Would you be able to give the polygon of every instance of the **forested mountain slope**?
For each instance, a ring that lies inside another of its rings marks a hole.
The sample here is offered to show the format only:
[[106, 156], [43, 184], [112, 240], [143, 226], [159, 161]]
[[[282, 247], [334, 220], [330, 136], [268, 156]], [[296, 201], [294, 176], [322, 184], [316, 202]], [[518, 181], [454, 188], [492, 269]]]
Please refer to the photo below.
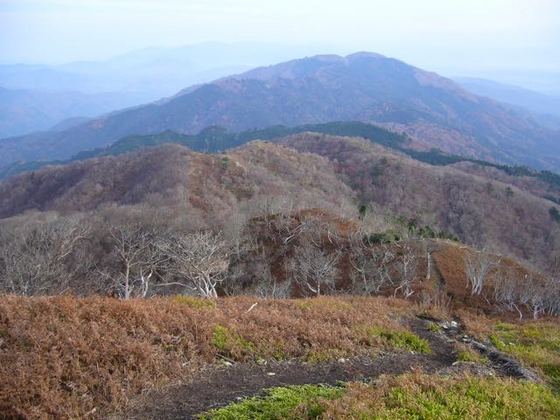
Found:
[[344, 56], [317, 56], [266, 67], [192, 88], [167, 100], [115, 113], [57, 133], [45, 133], [0, 140], [0, 165], [5, 166], [19, 160], [42, 160], [65, 159], [81, 151], [108, 145], [127, 135], [157, 133], [169, 129], [184, 133], [196, 133], [208, 126], [217, 125], [236, 131], [282, 124], [287, 126], [334, 121], [353, 120], [382, 123], [393, 129], [408, 133], [418, 148], [428, 149], [435, 147], [447, 152], [515, 164], [523, 163], [536, 168], [560, 169], [560, 145], [557, 132], [542, 127], [527, 114], [490, 100], [468, 93], [449, 80], [390, 58], [367, 52]]
[[366, 140], [312, 133], [299, 133], [273, 142], [252, 142], [221, 154], [201, 154], [177, 145], [166, 145], [139, 152], [97, 158], [46, 168], [14, 177], [0, 184], [0, 216], [5, 218], [17, 215], [27, 210], [54, 211], [65, 213], [95, 211], [113, 206], [140, 206], [163, 209], [190, 217], [194, 225], [205, 226], [213, 220], [227, 220], [243, 208], [273, 207], [281, 204], [283, 209], [308, 207], [335, 209], [337, 213], [356, 217], [362, 208], [382, 218], [412, 220], [417, 224], [448, 232], [469, 244], [490, 249], [531, 263], [543, 270], [549, 269], [556, 259], [560, 235], [560, 217], [557, 204], [532, 193], [533, 184], [515, 186], [505, 174], [500, 180], [493, 172], [475, 171], [471, 173], [462, 167], [429, 165]]

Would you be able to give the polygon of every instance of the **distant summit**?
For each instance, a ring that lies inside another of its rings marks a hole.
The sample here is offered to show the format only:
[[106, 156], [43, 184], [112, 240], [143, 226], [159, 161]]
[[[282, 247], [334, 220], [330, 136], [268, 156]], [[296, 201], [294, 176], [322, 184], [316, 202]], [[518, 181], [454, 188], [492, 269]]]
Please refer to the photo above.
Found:
[[331, 55], [314, 56], [260, 68], [188, 89], [167, 100], [115, 113], [60, 132], [34, 135], [0, 141], [0, 165], [7, 165], [18, 160], [64, 159], [80, 151], [108, 145], [120, 138], [132, 134], [153, 134], [169, 129], [183, 133], [196, 133], [208, 126], [217, 125], [236, 131], [280, 125], [291, 126], [336, 121], [355, 121], [372, 122], [409, 135], [414, 147], [421, 149], [437, 148], [451, 153], [512, 164], [523, 164], [542, 169], [560, 170], [560, 133], [545, 128], [531, 118], [529, 114], [468, 92], [450, 80], [407, 64], [398, 60], [373, 53], [361, 52], [344, 57]]

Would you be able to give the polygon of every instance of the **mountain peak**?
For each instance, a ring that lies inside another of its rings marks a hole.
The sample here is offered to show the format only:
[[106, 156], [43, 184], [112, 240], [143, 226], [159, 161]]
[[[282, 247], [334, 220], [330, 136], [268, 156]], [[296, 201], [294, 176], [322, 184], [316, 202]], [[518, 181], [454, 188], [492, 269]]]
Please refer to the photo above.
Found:
[[381, 124], [408, 135], [415, 145], [425, 149], [434, 147], [449, 153], [505, 163], [524, 164], [538, 168], [556, 170], [560, 166], [558, 134], [544, 128], [522, 112], [466, 92], [450, 80], [407, 64], [401, 61], [370, 52], [358, 52], [344, 57], [336, 55], [313, 56], [260, 68], [188, 90], [165, 101], [120, 112], [58, 133], [30, 136], [24, 139], [6, 139], [0, 143], [0, 166], [19, 160], [63, 159], [86, 149], [102, 147], [130, 134], [153, 134], [169, 129], [185, 134], [195, 134], [209, 126], [217, 125], [236, 131], [281, 125], [290, 126], [338, 121], [357, 121]]
[[381, 59], [387, 59], [389, 58], [385, 56], [374, 52], [361, 51], [354, 53], [350, 54], [345, 57], [348, 60], [364, 58]]
[[[319, 72], [326, 67], [335, 66], [345, 67], [349, 65], [359, 65], [360, 62], [369, 60], [376, 61], [385, 60], [388, 62], [396, 62], [396, 60], [390, 59], [380, 54], [361, 51], [345, 56], [331, 54], [317, 55], [293, 60], [269, 66], [260, 67], [233, 77], [236, 79], [255, 79], [259, 80], [282, 79], [294, 79], [302, 77], [314, 76]], [[403, 62], [402, 66], [407, 66]]]

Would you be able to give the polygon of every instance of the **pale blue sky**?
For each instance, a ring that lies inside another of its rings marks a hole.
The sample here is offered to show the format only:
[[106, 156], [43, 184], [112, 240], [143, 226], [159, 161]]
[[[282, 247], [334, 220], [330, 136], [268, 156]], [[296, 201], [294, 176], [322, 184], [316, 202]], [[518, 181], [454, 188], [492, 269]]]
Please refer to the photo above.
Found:
[[335, 52], [347, 52], [355, 50], [369, 50], [396, 57], [423, 67], [451, 72], [455, 69], [524, 69], [554, 72], [560, 69], [560, 0], [347, 0], [284, 0], [278, 1], [250, 0], [0, 0], [0, 62], [58, 63], [79, 60], [104, 58], [147, 46], [175, 46], [210, 41], [230, 42], [251, 41], [289, 44], [329, 46], [317, 50], [331, 49]]

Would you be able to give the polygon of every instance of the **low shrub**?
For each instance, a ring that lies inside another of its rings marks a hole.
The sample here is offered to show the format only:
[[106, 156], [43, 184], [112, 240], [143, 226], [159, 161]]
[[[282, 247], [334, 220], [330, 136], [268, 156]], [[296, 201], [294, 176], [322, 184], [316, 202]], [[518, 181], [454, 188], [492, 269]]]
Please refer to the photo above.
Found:
[[238, 334], [223, 326], [217, 325], [213, 331], [212, 342], [213, 346], [217, 349], [220, 355], [230, 357], [237, 360], [246, 358], [255, 353], [255, 348], [253, 344]]

